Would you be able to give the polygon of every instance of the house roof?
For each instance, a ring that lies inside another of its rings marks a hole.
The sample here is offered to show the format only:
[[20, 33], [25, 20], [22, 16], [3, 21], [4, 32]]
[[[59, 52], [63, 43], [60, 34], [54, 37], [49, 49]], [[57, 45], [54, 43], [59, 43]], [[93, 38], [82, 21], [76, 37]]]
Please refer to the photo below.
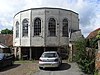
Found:
[[11, 34], [0, 34], [0, 43], [1, 43], [6, 46], [13, 46], [13, 35]]
[[15, 15], [14, 17], [18, 14], [25, 11], [32, 10], [45, 9], [56, 9], [68, 11], [72, 12], [78, 15], [78, 13], [74, 12], [74, 11], [61, 8], [57, 8], [49, 7], [41, 7], [39, 8], [32, 8], [24, 10], [21, 11], [16, 14]]
[[97, 36], [98, 32], [100, 29], [100, 28], [99, 28], [95, 30], [90, 33], [87, 37], [87, 39], [95, 38]]

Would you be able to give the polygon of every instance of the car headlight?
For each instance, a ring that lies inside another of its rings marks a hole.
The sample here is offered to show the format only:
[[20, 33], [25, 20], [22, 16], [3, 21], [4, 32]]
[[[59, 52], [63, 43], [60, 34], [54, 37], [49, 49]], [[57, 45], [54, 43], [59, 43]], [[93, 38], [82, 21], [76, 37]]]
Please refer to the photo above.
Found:
[[40, 59], [39, 59], [39, 61], [44, 61]]
[[58, 62], [58, 59], [53, 60], [56, 62]]

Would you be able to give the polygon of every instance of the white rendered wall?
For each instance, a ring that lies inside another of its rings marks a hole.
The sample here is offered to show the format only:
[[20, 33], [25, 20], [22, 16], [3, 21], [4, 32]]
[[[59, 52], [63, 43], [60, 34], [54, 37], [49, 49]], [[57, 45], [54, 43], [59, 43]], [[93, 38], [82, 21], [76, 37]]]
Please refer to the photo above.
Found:
[[[58, 9], [35, 9], [33, 10], [28, 10], [21, 12], [14, 17], [14, 30], [13, 41], [13, 45], [16, 46], [29, 46], [38, 47], [42, 46], [40, 47], [49, 46], [61, 46], [68, 45], [69, 43], [69, 37], [62, 37], [62, 20], [65, 18], [69, 19], [68, 20], [68, 32], [69, 30], [69, 29], [78, 30], [79, 30], [79, 25], [78, 14], [75, 13], [71, 11], [69, 11]], [[56, 36], [52, 37], [48, 35], [48, 20], [51, 18], [55, 18], [56, 22]], [[38, 36], [34, 36], [34, 19], [36, 18], [40, 18], [41, 20], [41, 34]], [[22, 20], [26, 18], [30, 19], [29, 20], [28, 37], [22, 37]], [[16, 28], [15, 30], [15, 25], [16, 21], [19, 21], [20, 25], [19, 32], [20, 36], [19, 34], [19, 38], [14, 37], [17, 36], [14, 34], [16, 34], [15, 32]]]
[[[21, 32], [20, 33], [21, 38], [20, 42], [21, 40], [21, 45], [19, 46], [30, 46], [30, 25], [31, 27], [30, 20], [31, 22], [30, 18], [31, 14], [30, 15], [31, 11], [30, 9], [29, 11], [21, 12], [20, 15], [21, 24], [20, 25]], [[22, 23], [23, 19], [26, 19], [24, 18], [28, 18], [29, 23], [28, 30], [28, 37], [23, 37], [22, 34]]]
[[[45, 25], [45, 10], [43, 9], [39, 10], [32, 10], [32, 22], [31, 26], [32, 24], [31, 30], [32, 34], [31, 35], [31, 46], [44, 46], [44, 39]], [[34, 22], [35, 18], [40, 18], [41, 20], [41, 34], [38, 36], [34, 36]]]
[[[16, 23], [18, 20], [19, 24], [20, 24], [20, 14], [17, 14], [14, 19], [14, 20], [13, 24], [14, 22], [13, 27], [13, 46], [20, 46], [20, 39], [21, 37], [20, 34], [18, 38], [16, 38]], [[19, 26], [19, 35], [20, 33], [20, 25]]]

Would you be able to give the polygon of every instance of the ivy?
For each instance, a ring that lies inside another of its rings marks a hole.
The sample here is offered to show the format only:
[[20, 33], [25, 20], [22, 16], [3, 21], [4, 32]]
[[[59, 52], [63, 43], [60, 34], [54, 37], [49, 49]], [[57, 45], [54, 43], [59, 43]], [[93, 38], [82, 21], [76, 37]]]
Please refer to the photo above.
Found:
[[87, 41], [83, 39], [80, 39], [80, 40], [76, 42], [76, 48], [77, 50], [75, 56], [75, 60], [79, 65], [79, 66], [83, 72], [90, 74], [93, 74], [95, 69], [95, 49], [94, 48], [88, 49], [87, 48]]

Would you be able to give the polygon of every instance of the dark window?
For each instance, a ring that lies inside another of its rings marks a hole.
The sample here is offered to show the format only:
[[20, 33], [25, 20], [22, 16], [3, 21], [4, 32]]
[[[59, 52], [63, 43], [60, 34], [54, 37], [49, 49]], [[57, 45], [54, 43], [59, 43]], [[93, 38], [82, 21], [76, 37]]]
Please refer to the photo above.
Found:
[[49, 20], [48, 27], [48, 32], [49, 30], [48, 34], [49, 32], [49, 36], [56, 36], [56, 22], [54, 18], [50, 18]]
[[39, 36], [41, 32], [41, 19], [40, 18], [36, 18], [34, 21], [34, 36]]
[[63, 19], [62, 25], [63, 23], [62, 32], [62, 36], [64, 37], [68, 37], [68, 20], [67, 19]]
[[17, 20], [16, 25], [16, 37], [19, 37], [19, 22]]
[[22, 22], [23, 28], [23, 36], [28, 36], [28, 26], [29, 22], [28, 19], [24, 19]]

